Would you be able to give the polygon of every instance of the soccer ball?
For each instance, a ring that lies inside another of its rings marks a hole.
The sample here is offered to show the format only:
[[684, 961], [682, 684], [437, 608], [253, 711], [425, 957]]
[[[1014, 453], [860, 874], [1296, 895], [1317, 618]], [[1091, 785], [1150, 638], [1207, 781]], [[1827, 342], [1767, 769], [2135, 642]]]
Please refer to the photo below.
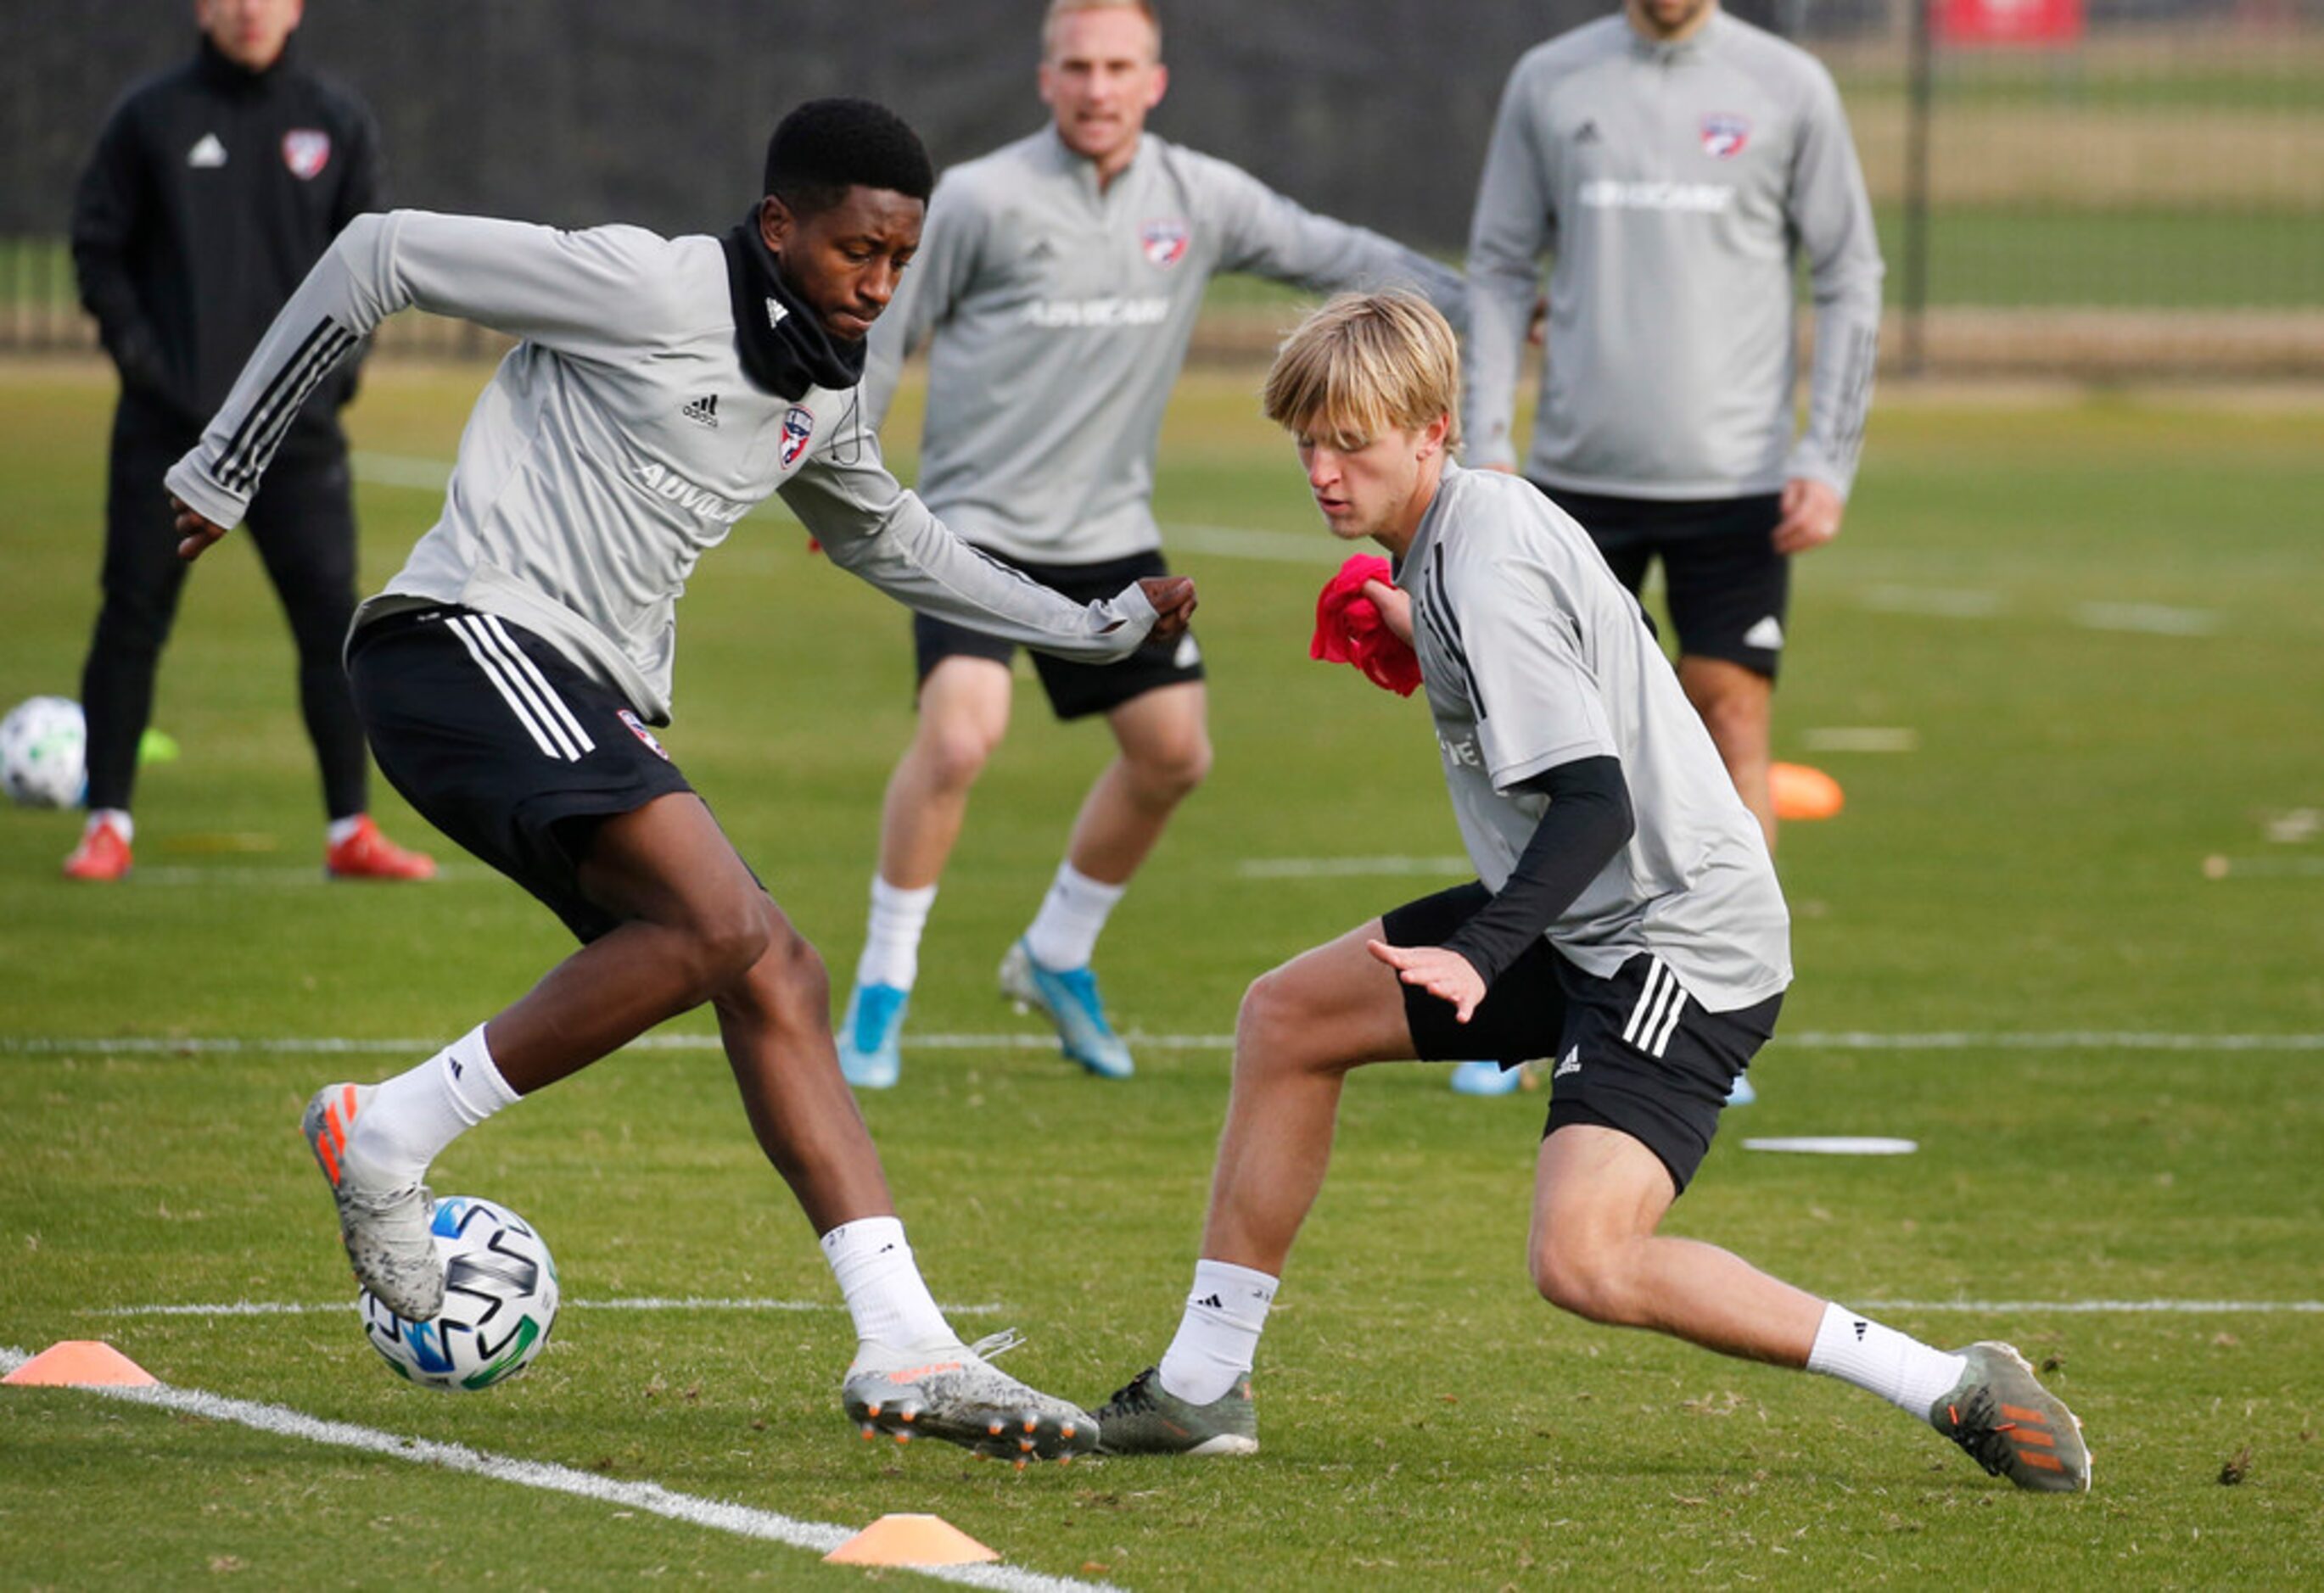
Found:
[[0, 783], [17, 804], [32, 807], [62, 808], [78, 806], [85, 788], [85, 722], [80, 705], [69, 699], [42, 695], [25, 700], [0, 720]]
[[438, 1257], [445, 1264], [447, 1285], [443, 1310], [431, 1321], [415, 1322], [401, 1318], [365, 1290], [359, 1300], [367, 1340], [393, 1371], [416, 1385], [446, 1392], [483, 1389], [519, 1375], [537, 1357], [548, 1340], [559, 1303], [558, 1283], [548, 1247], [529, 1223], [503, 1206], [475, 1197], [450, 1196], [436, 1201], [430, 1225]]

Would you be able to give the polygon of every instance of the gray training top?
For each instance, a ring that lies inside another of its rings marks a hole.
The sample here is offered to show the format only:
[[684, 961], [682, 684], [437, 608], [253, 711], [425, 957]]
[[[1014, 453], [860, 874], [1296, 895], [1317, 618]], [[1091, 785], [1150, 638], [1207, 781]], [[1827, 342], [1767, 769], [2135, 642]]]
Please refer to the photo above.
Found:
[[[1520, 352], [1537, 292], [1539, 255], [1554, 251], [1546, 358], [1526, 474], [1572, 490], [1659, 500], [1721, 499], [1778, 490], [1790, 476], [1812, 476], [1847, 493], [1856, 468], [1877, 355], [1882, 271], [1867, 192], [1837, 91], [1826, 69], [1803, 50], [1720, 13], [1686, 42], [1650, 43], [1618, 14], [1559, 36], [1520, 58], [1504, 94], [1480, 188], [1468, 259], [1472, 313], [1466, 435], [1474, 463], [1515, 465], [1511, 428]], [[1817, 317], [1807, 431], [1793, 445], [1795, 377], [1794, 273], [1799, 255], [1809, 263]]]
[[1517, 785], [1555, 766], [1601, 755], [1618, 759], [1632, 797], [1636, 833], [1545, 934], [1554, 948], [1590, 974], [1607, 979], [1640, 951], [1657, 956], [1700, 1007], [1721, 1012], [1756, 1004], [1791, 982], [1787, 911], [1764, 839], [1634, 599], [1617, 581], [1580, 525], [1523, 480], [1498, 472], [1464, 470], [1451, 463], [1398, 570], [1397, 584], [1412, 596], [1415, 642], [1458, 825], [1481, 882], [1498, 893], [1540, 822], [1549, 799]]
[[863, 389], [873, 424], [885, 419], [904, 359], [934, 335], [918, 492], [960, 536], [1018, 559], [1085, 565], [1150, 551], [1161, 545], [1150, 505], [1158, 431], [1212, 275], [1248, 272], [1320, 291], [1403, 286], [1420, 290], [1460, 328], [1468, 319], [1461, 275], [1373, 232], [1312, 214], [1232, 165], [1142, 134], [1130, 165], [1101, 190], [1093, 161], [1074, 153], [1051, 127], [946, 171], [934, 193], [919, 253], [872, 335]]
[[316, 383], [387, 316], [410, 305], [472, 320], [521, 338], [478, 398], [460, 443], [443, 513], [383, 592], [363, 605], [355, 621], [438, 601], [461, 603], [533, 631], [659, 724], [669, 717], [677, 600], [701, 555], [769, 493], [779, 493], [835, 563], [913, 607], [1055, 653], [1102, 662], [1127, 656], [1152, 628], [1156, 612], [1134, 584], [1112, 600], [1079, 606], [968, 548], [889, 474], [851, 390], [812, 388], [796, 402], [755, 386], [742, 371], [724, 250], [712, 236], [666, 239], [629, 226], [571, 232], [492, 219], [399, 211], [351, 222], [283, 308], [198, 444], [167, 473], [169, 489], [217, 526], [238, 523], [290, 419]]

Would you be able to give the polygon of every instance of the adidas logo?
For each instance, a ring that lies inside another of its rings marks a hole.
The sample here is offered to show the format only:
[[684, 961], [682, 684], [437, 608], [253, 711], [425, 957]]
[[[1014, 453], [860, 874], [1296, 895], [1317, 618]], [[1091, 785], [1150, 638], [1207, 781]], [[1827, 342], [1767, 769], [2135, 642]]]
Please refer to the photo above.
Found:
[[1746, 646], [1766, 650], [1779, 650], [1784, 645], [1784, 632], [1778, 619], [1772, 614], [1765, 617], [1746, 631], [1742, 639]]
[[1197, 1306], [1213, 1310], [1223, 1310], [1223, 1302], [1221, 1296], [1214, 1293], [1211, 1295], [1194, 1303]]
[[770, 297], [764, 300], [770, 328], [779, 328], [783, 320], [787, 318], [788, 312], [776, 299]]
[[1027, 251], [1027, 258], [1030, 262], [1052, 259], [1055, 253], [1055, 247], [1047, 237], [1036, 239]]
[[447, 1059], [450, 1073], [453, 1078], [457, 1079], [464, 1075], [463, 1064], [457, 1057], [451, 1057]]
[[1579, 1073], [1582, 1067], [1577, 1046], [1570, 1048], [1563, 1057], [1557, 1064], [1553, 1073], [1553, 1080]]
[[189, 151], [187, 157], [188, 167], [198, 169], [212, 169], [225, 166], [228, 161], [228, 154], [224, 145], [215, 134], [206, 134]]
[[686, 418], [715, 430], [719, 427], [716, 395], [709, 395], [693, 401], [682, 406], [681, 414]]
[[1572, 142], [1577, 145], [1598, 143], [1601, 142], [1600, 134], [1594, 120], [1585, 119], [1575, 132]]
[[1865, 1321], [1858, 1320], [1853, 1322], [1854, 1334], [1858, 1341], [1862, 1342], [1866, 1338], [1868, 1325]]

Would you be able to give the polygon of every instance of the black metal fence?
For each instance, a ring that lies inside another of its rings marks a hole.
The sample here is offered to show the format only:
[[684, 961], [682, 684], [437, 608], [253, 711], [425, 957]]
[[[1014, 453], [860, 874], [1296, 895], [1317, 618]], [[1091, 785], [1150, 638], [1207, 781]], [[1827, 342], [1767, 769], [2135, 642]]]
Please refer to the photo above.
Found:
[[[1831, 66], [1848, 103], [1889, 259], [1895, 363], [1925, 370], [2324, 374], [2324, 0], [1731, 0], [1728, 9], [1794, 37]], [[397, 202], [576, 225], [619, 218], [669, 231], [722, 229], [752, 194], [764, 136], [783, 108], [818, 93], [863, 93], [902, 108], [944, 162], [973, 155], [1040, 124], [1031, 78], [1042, 0], [311, 0], [300, 47], [309, 60], [359, 88], [381, 116]], [[1233, 160], [1304, 202], [1457, 256], [1494, 107], [1508, 67], [1530, 44], [1612, 8], [1609, 0], [1161, 0], [1174, 80], [1153, 125], [1165, 135]], [[0, 143], [0, 350], [88, 347], [62, 237], [74, 180], [109, 106], [125, 86], [184, 57], [194, 39], [190, 0], [97, 0], [79, 7], [14, 0], [0, 8], [0, 79], [8, 135]], [[456, 352], [483, 346], [472, 331], [424, 325], [399, 328], [388, 345]], [[2053, 38], [1982, 43], [2039, 23]]]

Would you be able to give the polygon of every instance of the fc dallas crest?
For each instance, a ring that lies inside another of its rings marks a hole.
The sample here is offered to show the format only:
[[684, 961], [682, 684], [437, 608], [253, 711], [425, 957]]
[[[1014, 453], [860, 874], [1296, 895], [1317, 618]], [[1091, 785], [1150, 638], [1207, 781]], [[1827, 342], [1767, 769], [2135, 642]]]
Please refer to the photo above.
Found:
[[1188, 252], [1191, 235], [1186, 223], [1177, 219], [1155, 219], [1144, 223], [1140, 230], [1141, 247], [1146, 258], [1157, 269], [1167, 270], [1177, 264]]
[[285, 133], [281, 142], [281, 152], [285, 165], [295, 176], [304, 180], [310, 180], [321, 174], [329, 162], [332, 146], [329, 133], [318, 129], [295, 129]]
[[1749, 121], [1742, 115], [1729, 113], [1711, 113], [1702, 118], [1701, 129], [1702, 144], [1705, 153], [1715, 159], [1729, 159], [1739, 154], [1745, 149], [1749, 134]]
[[797, 464], [812, 438], [815, 424], [815, 417], [812, 411], [803, 407], [793, 407], [787, 411], [782, 422], [782, 439], [780, 450], [780, 461], [782, 468], [788, 469]]

